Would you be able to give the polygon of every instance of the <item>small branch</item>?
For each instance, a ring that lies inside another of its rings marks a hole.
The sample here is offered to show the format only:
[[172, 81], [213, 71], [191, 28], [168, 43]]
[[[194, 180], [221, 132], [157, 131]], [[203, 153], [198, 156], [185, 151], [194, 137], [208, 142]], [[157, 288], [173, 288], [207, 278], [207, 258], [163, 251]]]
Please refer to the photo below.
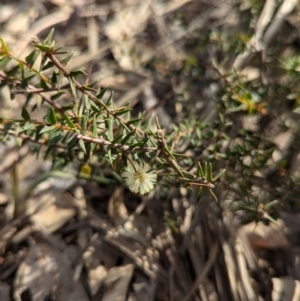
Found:
[[[46, 94], [43, 92], [38, 91], [41, 89], [38, 89], [31, 85], [28, 85], [28, 88], [24, 90], [27, 93], [35, 93], [40, 95], [43, 99], [45, 101], [53, 107], [58, 111], [64, 113], [66, 113], [65, 112], [64, 108], [54, 101]], [[2, 71], [0, 71], [0, 79], [2, 79], [6, 81], [15, 85], [21, 85], [21, 81], [19, 79], [15, 78], [8, 77], [6, 73]]]
[[82, 140], [87, 142], [94, 143], [105, 146], [110, 146], [114, 148], [119, 149], [125, 152], [128, 152], [129, 150], [132, 152], [137, 151], [150, 152], [155, 151], [158, 149], [154, 147], [136, 147], [132, 148], [128, 145], [118, 144], [120, 143], [113, 144], [113, 143], [102, 138], [95, 138], [87, 136], [85, 136], [81, 134], [77, 134], [77, 138], [78, 140]]
[[[95, 138], [87, 136], [85, 136], [81, 134], [77, 134], [76, 136], [78, 140], [82, 140], [88, 142], [98, 144], [104, 146], [110, 146], [114, 148], [122, 150], [124, 152], [128, 152], [129, 150], [133, 152], [135, 151], [152, 152], [157, 150], [157, 148], [153, 147], [136, 147], [132, 148], [128, 145], [123, 145], [118, 143], [114, 144], [102, 138]], [[47, 140], [42, 139], [36, 140], [35, 138], [25, 134], [16, 132], [17, 131], [12, 130], [8, 130], [8, 134], [21, 138], [24, 140], [43, 145], [47, 145]], [[59, 124], [53, 125], [54, 126], [58, 129], [64, 131], [69, 131], [74, 132], [72, 131], [74, 130], [67, 126], [63, 126]], [[32, 122], [33, 124], [42, 125], [46, 126], [47, 124], [45, 122], [41, 122], [33, 120], [28, 121], [22, 120], [20, 121], [23, 122]], [[16, 120], [3, 120], [3, 124], [11, 123], [12, 122], [16, 122]], [[4, 131], [4, 127], [0, 124], [0, 131]], [[66, 146], [62, 145], [56, 145], [63, 148], [66, 148]]]
[[196, 159], [194, 161], [187, 169], [187, 171], [190, 171], [200, 160], [202, 156], [203, 151], [210, 145], [213, 143], [217, 142], [220, 136], [231, 124], [227, 123], [229, 124], [225, 124], [224, 126], [221, 130], [220, 129], [216, 135], [204, 143], [200, 148], [199, 153], [200, 153]]
[[[19, 90], [14, 90], [12, 91], [16, 94], [35, 94], [44, 93], [53, 92], [57, 92], [57, 88], [55, 87], [46, 89], [40, 88], [31, 89]], [[59, 89], [63, 90], [64, 89], [69, 88], [69, 84], [66, 84]]]
[[[39, 144], [44, 145], [46, 145], [47, 141], [43, 139], [35, 140], [35, 138], [22, 133], [17, 133], [17, 132], [12, 130], [8, 130], [8, 134], [12, 135], [13, 136], [18, 137], [26, 141], [28, 141]], [[0, 125], [0, 131], [4, 131], [4, 127]]]
[[157, 131], [157, 136], [158, 144], [159, 148], [170, 166], [172, 166], [172, 167], [180, 177], [179, 179], [180, 181], [188, 183], [190, 185], [202, 186], [211, 189], [215, 187], [214, 185], [205, 179], [200, 177], [196, 177], [196, 176], [181, 168], [170, 154], [170, 152], [168, 149], [167, 144], [164, 137], [164, 133], [163, 130], [159, 129]]
[[60, 71], [63, 72], [64, 76], [74, 83], [75, 87], [82, 93], [86, 95], [91, 100], [96, 104], [99, 105], [104, 108], [107, 113], [112, 116], [116, 119], [122, 124], [129, 129], [133, 131], [140, 132], [138, 133], [144, 134], [144, 131], [138, 128], [131, 124], [128, 124], [126, 120], [120, 116], [119, 116], [104, 103], [100, 100], [94, 95], [90, 92], [85, 89], [77, 80], [70, 76], [70, 73], [65, 66], [62, 65], [60, 61], [56, 58], [56, 56], [50, 53], [47, 53], [47, 56]]

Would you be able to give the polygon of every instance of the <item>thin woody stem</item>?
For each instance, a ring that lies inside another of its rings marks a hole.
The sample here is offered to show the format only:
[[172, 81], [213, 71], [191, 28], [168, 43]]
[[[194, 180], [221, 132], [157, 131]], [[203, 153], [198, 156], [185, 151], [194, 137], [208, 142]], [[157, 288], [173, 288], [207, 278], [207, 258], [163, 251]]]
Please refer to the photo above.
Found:
[[[187, 182], [191, 185], [195, 185], [202, 186], [210, 188], [214, 188], [214, 185], [206, 180], [207, 179], [199, 178], [195, 178], [195, 176], [187, 171], [182, 169], [177, 163], [171, 156], [166, 143], [163, 130], [159, 129], [157, 131], [158, 148], [159, 147], [167, 161], [180, 176], [183, 177], [180, 179]], [[189, 178], [185, 178], [184, 174], [189, 176]]]
[[106, 111], [106, 112], [112, 116], [116, 119], [128, 129], [130, 129], [138, 132], [144, 135], [144, 131], [138, 128], [131, 124], [128, 124], [126, 120], [120, 116], [119, 116], [104, 103], [89, 91], [88, 91], [75, 79], [70, 75], [70, 73], [65, 66], [61, 64], [61, 63], [56, 57], [56, 56], [50, 53], [46, 54], [50, 61], [52, 61], [55, 66], [61, 71], [62, 71], [65, 76], [65, 77], [69, 78], [69, 80], [73, 82], [75, 86], [79, 91], [87, 96], [91, 100], [95, 103], [102, 106]]
[[129, 161], [135, 172], [137, 172], [137, 171], [132, 161], [126, 153], [125, 156], [126, 156], [128, 161]]
[[[64, 108], [60, 105], [54, 101], [46, 94], [42, 92], [39, 92], [38, 89], [31, 85], [28, 85], [28, 88], [25, 90], [24, 91], [28, 93], [35, 93], [40, 95], [43, 99], [45, 101], [53, 107], [59, 112], [65, 112]], [[7, 76], [5, 72], [1, 71], [0, 72], [0, 78], [8, 82], [10, 82], [14, 84], [15, 85], [20, 85], [22, 84], [20, 80], [15, 78], [11, 78]]]
[[158, 149], [154, 147], [136, 147], [132, 148], [128, 145], [125, 145], [117, 143], [113, 144], [113, 143], [102, 138], [95, 138], [87, 136], [85, 136], [81, 134], [77, 134], [77, 139], [80, 140], [80, 139], [85, 141], [102, 145], [107, 146], [111, 146], [111, 147], [119, 149], [126, 153], [123, 154], [126, 154], [130, 150], [131, 152], [138, 151], [150, 152], [155, 151]]

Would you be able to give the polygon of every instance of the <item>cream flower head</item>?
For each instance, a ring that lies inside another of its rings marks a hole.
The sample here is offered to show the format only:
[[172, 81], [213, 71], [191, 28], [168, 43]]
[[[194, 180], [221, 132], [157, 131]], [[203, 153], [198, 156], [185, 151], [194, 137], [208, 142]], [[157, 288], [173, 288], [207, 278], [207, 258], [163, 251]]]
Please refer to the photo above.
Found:
[[143, 195], [153, 190], [155, 182], [156, 182], [157, 176], [153, 171], [148, 172], [150, 169], [150, 165], [143, 161], [140, 161], [140, 165], [135, 161], [130, 160], [130, 161], [122, 174], [123, 179], [124, 178], [127, 185], [130, 190], [135, 193], [139, 193]]

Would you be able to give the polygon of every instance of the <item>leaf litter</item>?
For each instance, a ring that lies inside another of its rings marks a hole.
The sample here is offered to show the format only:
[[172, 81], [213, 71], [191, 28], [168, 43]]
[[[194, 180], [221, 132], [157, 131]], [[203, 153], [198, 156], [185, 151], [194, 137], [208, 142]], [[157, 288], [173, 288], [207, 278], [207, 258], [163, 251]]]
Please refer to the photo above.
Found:
[[[1, 145], [0, 172], [0, 300], [154, 300], [263, 300], [279, 300], [277, 296], [289, 292], [285, 300], [296, 300], [299, 296], [300, 263], [293, 267], [293, 273], [285, 274], [287, 263], [281, 262], [280, 251], [299, 259], [299, 253], [291, 251], [292, 245], [298, 247], [297, 235], [300, 228], [298, 224], [290, 221], [299, 220], [298, 214], [282, 212], [280, 224], [250, 223], [242, 227], [237, 225], [229, 212], [218, 214], [211, 204], [211, 200], [205, 198], [200, 205], [196, 205], [183, 189], [170, 191], [169, 198], [172, 209], [177, 215], [179, 223], [166, 225], [160, 217], [160, 200], [154, 200], [151, 194], [140, 199], [119, 188], [114, 190], [89, 183], [54, 181], [49, 179], [38, 185], [30, 196], [22, 200], [29, 185], [45, 171], [44, 163], [32, 157], [25, 145], [19, 148], [10, 143], [5, 146]], [[228, 25], [237, 22], [227, 1], [176, 0], [172, 1], [148, 1], [126, 0], [120, 1], [50, 0], [37, 4], [32, 0], [21, 2], [8, 1], [0, 7], [1, 36], [8, 44], [13, 46], [14, 52], [25, 57], [31, 51], [30, 40], [33, 35], [42, 36], [56, 26], [56, 42], [74, 50], [76, 59], [71, 64], [71, 68], [85, 67], [91, 74], [92, 79], [115, 90], [115, 102], [121, 106], [129, 101], [136, 105], [142, 104], [148, 113], [160, 111], [167, 126], [175, 117], [179, 120], [183, 107], [170, 101], [170, 94], [176, 94], [181, 87], [189, 86], [192, 96], [200, 100], [197, 105], [203, 107], [202, 114], [212, 118], [211, 111], [212, 102], [205, 102], [206, 97], [215, 91], [212, 86], [204, 89], [200, 98], [198, 87], [185, 75], [176, 79], [180, 81], [175, 85], [173, 73], [181, 69], [183, 58], [187, 58], [186, 45], [197, 39], [192, 32], [223, 23], [222, 18], [228, 18]], [[280, 23], [292, 10], [288, 5], [293, 6], [295, 1], [284, 1], [281, 9], [285, 15], [270, 26], [266, 38], [269, 43]], [[238, 71], [249, 60], [251, 53], [246, 50], [233, 61]], [[1, 113], [13, 114], [5, 91], [1, 91]], [[17, 184], [21, 210], [16, 212], [12, 188]], [[186, 27], [170, 21], [170, 14], [174, 17], [183, 16], [187, 23]], [[257, 35], [262, 34], [266, 25], [261, 15]], [[18, 169], [18, 183], [12, 177], [12, 171]], [[266, 5], [263, 14], [268, 15], [273, 8]], [[273, 138], [279, 143], [280, 134]], [[254, 34], [253, 38], [257, 43], [258, 39]]]

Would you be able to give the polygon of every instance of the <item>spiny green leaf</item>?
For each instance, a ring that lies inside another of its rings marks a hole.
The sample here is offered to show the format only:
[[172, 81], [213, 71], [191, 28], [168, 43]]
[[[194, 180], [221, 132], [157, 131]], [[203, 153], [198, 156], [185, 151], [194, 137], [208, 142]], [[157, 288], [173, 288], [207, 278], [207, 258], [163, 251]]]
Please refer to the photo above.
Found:
[[0, 60], [0, 69], [4, 70], [9, 62], [11, 61], [11, 58], [6, 56], [1, 59]]
[[15, 66], [10, 69], [11, 70], [6, 71], [6, 74], [11, 77], [16, 75], [16, 73], [20, 70], [20, 66], [19, 64]]
[[209, 161], [208, 166], [208, 171], [206, 179], [208, 182], [213, 182], [212, 169], [212, 165]]
[[75, 129], [76, 129], [76, 127], [70, 118], [67, 114], [64, 114], [64, 118], [70, 128]]
[[48, 86], [46, 82], [42, 79], [41, 78], [40, 84], [41, 88], [45, 90], [49, 89], [48, 88]]
[[23, 71], [25, 67], [25, 65], [23, 63], [19, 62], [18, 63], [20, 71]]
[[57, 81], [58, 88], [58, 90], [59, 92], [62, 84], [62, 82], [64, 78], [64, 73], [61, 71], [59, 71], [58, 76], [58, 83]]
[[148, 135], [155, 137], [157, 137], [157, 134], [155, 132], [154, 133], [150, 127], [147, 132]]
[[25, 59], [26, 61], [30, 66], [31, 67], [33, 66], [40, 53], [40, 51], [36, 49], [30, 53]]
[[128, 126], [130, 124], [135, 124], [143, 120], [143, 118], [135, 118], [137, 119], [132, 119], [127, 122]]
[[136, 147], [144, 147], [144, 143], [142, 142], [136, 142], [138, 143], [134, 143], [129, 146], [131, 150], [132, 149]]
[[207, 181], [208, 175], [208, 164], [206, 161], [204, 164], [204, 177]]
[[22, 79], [21, 86], [24, 90], [25, 89], [28, 87], [28, 80], [26, 79]]
[[279, 205], [279, 201], [277, 200], [273, 200], [275, 201], [272, 201], [264, 205], [264, 209], [267, 211], [268, 211], [272, 208]]
[[108, 118], [106, 119], [105, 120], [105, 125], [108, 131], [106, 133], [108, 140], [111, 141], [114, 139], [113, 134], [113, 120], [109, 118]]
[[81, 127], [80, 132], [83, 134], [85, 134], [87, 130], [87, 128], [88, 116], [86, 115], [84, 115], [81, 120], [81, 125], [80, 123]]
[[34, 73], [30, 71], [26, 68], [24, 69], [26, 70], [22, 70], [21, 87], [24, 89], [26, 89], [28, 86], [30, 80], [35, 77], [35, 73]]
[[[115, 111], [115, 114], [118, 116], [122, 115], [128, 112], [129, 111], [131, 111], [131, 108], [127, 109], [129, 108], [125, 108], [123, 109], [119, 109]], [[137, 120], [136, 118], [136, 120], [131, 123], [133, 123]]]
[[42, 134], [39, 132], [44, 128], [42, 127], [44, 126], [40, 125], [36, 127], [35, 138], [36, 143], [38, 140], [42, 138]]
[[6, 44], [2, 38], [0, 38], [1, 47], [0, 50], [0, 55], [3, 54], [8, 54], [9, 52], [9, 50]]
[[202, 167], [201, 163], [199, 161], [198, 163], [197, 176], [203, 178], [205, 177]]
[[70, 110], [72, 110], [74, 106], [74, 103], [73, 102], [65, 105], [62, 105], [62, 109], [65, 111]]
[[92, 133], [94, 138], [98, 138], [97, 125], [96, 115], [95, 117], [94, 115], [93, 120]]
[[107, 106], [111, 107], [112, 109], [114, 107], [113, 100], [113, 94], [114, 96], [113, 90], [110, 95], [108, 100], [107, 101]]
[[90, 153], [90, 158], [92, 158], [94, 150], [96, 149], [97, 145], [96, 143], [91, 143], [89, 144], [90, 148], [89, 155]]
[[123, 138], [123, 134], [118, 135], [117, 138], [116, 136], [112, 142], [112, 144], [115, 144], [120, 142]]
[[81, 115], [80, 110], [79, 104], [80, 106], [80, 104], [78, 100], [76, 98], [74, 102], [73, 100], [73, 106], [72, 111], [75, 116]]
[[70, 72], [70, 76], [75, 78], [76, 76], [83, 75], [81, 74], [87, 75], [86, 72], [85, 72], [82, 70], [74, 70]]
[[[131, 110], [129, 110], [123, 114], [125, 115], [122, 117], [126, 120], [130, 121], [131, 119], [131, 115], [132, 109], [130, 104], [126, 106], [126, 107]], [[140, 117], [139, 115], [138, 118]]]
[[77, 96], [75, 84], [74, 83], [71, 77], [69, 79], [70, 86], [72, 93], [72, 94], [76, 100], [76, 94]]
[[84, 108], [87, 110], [89, 110], [91, 106], [90, 103], [89, 97], [85, 94], [83, 94], [83, 98]]
[[166, 151], [169, 156], [171, 156], [175, 161], [176, 159], [169, 149], [167, 148], [165, 148], [164, 151]]
[[36, 127], [36, 125], [29, 122], [26, 122], [22, 127], [21, 131], [18, 132], [23, 132], [28, 130], [35, 129]]
[[51, 100], [55, 100], [59, 98], [64, 94], [67, 93], [65, 91], [61, 91], [51, 96]]
[[86, 94], [82, 94], [80, 99], [75, 99], [74, 109], [71, 111], [77, 116], [82, 116], [84, 111], [84, 115], [87, 111], [89, 114], [89, 110], [87, 110], [85, 106], [84, 95]]
[[218, 201], [218, 200], [216, 196], [212, 190], [210, 189], [209, 188], [209, 192], [213, 198], [214, 198], [217, 203]]
[[43, 99], [39, 94], [36, 94], [35, 97], [36, 105], [38, 109], [40, 108], [43, 103], [44, 100]]
[[60, 63], [65, 66], [68, 64], [74, 54], [73, 52], [71, 53], [70, 53], [64, 58], [60, 60]]
[[97, 93], [96, 96], [97, 99], [102, 100], [102, 99], [104, 95], [107, 90], [107, 88], [100, 88]]
[[108, 160], [111, 165], [113, 164], [112, 154], [112, 150], [110, 148], [107, 152], [107, 156]]
[[39, 69], [40, 73], [43, 69], [43, 68], [48, 60], [47, 54], [46, 56], [44, 53], [41, 53], [42, 57], [41, 63], [39, 67]]
[[63, 47], [59, 47], [55, 49], [53, 54], [61, 54], [68, 53], [68, 51], [64, 51], [60, 52], [61, 49], [63, 49]]
[[44, 71], [48, 69], [53, 67], [54, 65], [55, 64], [51, 61], [48, 61], [50, 62], [46, 62], [48, 63], [42, 67], [42, 71]]
[[89, 86], [84, 85], [82, 86], [83, 90], [87, 91], [91, 91], [93, 92], [97, 91], [93, 88]]
[[52, 44], [52, 40], [54, 32], [54, 28], [53, 27], [44, 41], [44, 44], [47, 46], [51, 46]]
[[[57, 84], [57, 74], [54, 70], [51, 77], [51, 81], [53, 84]], [[58, 91], [60, 88], [61, 87], [58, 87]]]
[[52, 106], [48, 112], [48, 122], [53, 125], [57, 123], [57, 120], [56, 113], [53, 107]]
[[22, 72], [22, 74], [25, 80], [26, 78], [28, 81], [35, 76], [35, 73], [29, 69], [30, 68], [25, 67]]
[[79, 139], [78, 143], [79, 141], [79, 145], [84, 153], [86, 154], [87, 153], [86, 150], [84, 142], [82, 139]]
[[78, 142], [78, 140], [76, 136], [75, 136], [69, 141], [68, 146], [68, 150], [70, 151], [75, 147]]
[[42, 52], [51, 54], [53, 52], [53, 48], [52, 47], [41, 44], [34, 44], [34, 48], [35, 47], [42, 51]]
[[50, 159], [54, 157], [55, 155], [54, 148], [55, 147], [51, 146], [49, 147], [48, 147], [44, 155], [44, 159], [50, 158], [48, 159]]
[[62, 137], [63, 136], [63, 132], [59, 130], [55, 130], [57, 131], [53, 131], [53, 133], [51, 133], [51, 137], [49, 139], [47, 144], [49, 145], [47, 146], [51, 146], [57, 144]]
[[30, 115], [24, 106], [22, 109], [22, 111], [21, 115], [24, 120], [30, 120]]
[[26, 101], [24, 105], [25, 108], [29, 106], [27, 105], [29, 105], [31, 100], [33, 96], [33, 94], [28, 94], [26, 98]]
[[218, 174], [213, 177], [213, 181], [216, 181], [222, 174], [226, 172], [226, 169], [222, 169]]
[[51, 131], [52, 131], [56, 129], [55, 126], [47, 126], [43, 127], [44, 128], [40, 131], [40, 135], [41, 134]]
[[121, 144], [126, 144], [128, 141], [134, 134], [135, 133], [131, 132], [128, 134], [122, 139]]
[[9, 131], [13, 125], [12, 123], [8, 123], [4, 125], [4, 131], [3, 136], [4, 134], [3, 140], [9, 135]]
[[91, 103], [90, 101], [91, 108], [94, 112], [99, 113], [101, 112], [101, 108], [99, 107], [92, 101]]
[[203, 196], [203, 192], [204, 192], [203, 186], [199, 186], [201, 185], [197, 186], [196, 191], [196, 198], [198, 205], [201, 201]]
[[59, 51], [64, 48], [62, 47], [57, 47], [59, 48], [55, 49], [53, 54], [57, 54], [55, 55], [60, 54], [66, 54], [69, 52], [67, 51]]
[[32, 112], [36, 111], [38, 109], [38, 105], [39, 104], [35, 103], [32, 108], [31, 111]]
[[[95, 87], [98, 83], [98, 81], [95, 81], [91, 83], [87, 86], [91, 88], [95, 88]], [[96, 89], [95, 90], [96, 92]]]

